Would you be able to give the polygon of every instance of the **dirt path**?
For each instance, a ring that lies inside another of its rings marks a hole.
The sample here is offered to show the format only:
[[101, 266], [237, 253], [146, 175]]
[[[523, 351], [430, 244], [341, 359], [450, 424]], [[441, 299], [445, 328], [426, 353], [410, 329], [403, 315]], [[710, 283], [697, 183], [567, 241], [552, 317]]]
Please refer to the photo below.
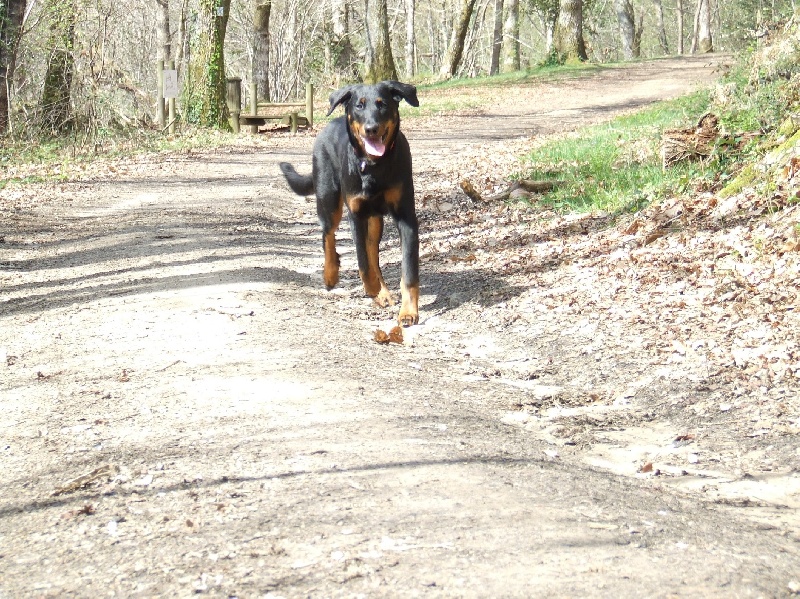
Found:
[[[493, 212], [475, 213], [473, 227], [462, 226], [444, 200], [475, 159], [512, 153], [535, 135], [551, 133], [555, 117], [581, 125], [684, 91], [715, 76], [709, 62], [689, 59], [642, 64], [543, 87], [515, 88], [517, 102], [494, 105], [480, 117], [465, 115], [405, 123], [414, 153], [424, 231], [421, 324], [406, 331], [406, 345], [379, 346], [371, 338], [377, 326], [389, 326], [394, 316], [364, 299], [348, 240], [341, 244], [343, 283], [331, 293], [322, 290], [320, 245], [313, 204], [290, 194], [276, 174], [279, 160], [308, 166], [312, 137], [277, 136], [203, 155], [187, 154], [117, 163], [113, 173], [83, 176], [64, 184], [7, 188], [0, 197], [0, 407], [0, 597], [124, 596], [315, 597], [387, 596], [780, 596], [798, 584], [798, 528], [792, 490], [784, 485], [780, 508], [763, 501], [721, 502], [675, 489], [675, 482], [705, 477], [619, 476], [587, 463], [603, 447], [627, 448], [626, 443], [557, 433], [550, 411], [595, 408], [608, 419], [592, 428], [607, 435], [649, 428], [670, 446], [676, 428], [654, 407], [685, 391], [686, 373], [643, 381], [654, 356], [635, 329], [612, 335], [589, 316], [540, 308], [552, 282], [482, 263], [449, 259], [468, 252], [474, 230], [518, 226], [519, 214], [499, 222]], [[397, 241], [391, 233], [383, 244], [386, 281], [398, 286]], [[568, 281], [587, 276], [578, 264], [551, 267]], [[650, 393], [626, 393], [635, 380]], [[760, 509], [752, 519], [746, 504]]]

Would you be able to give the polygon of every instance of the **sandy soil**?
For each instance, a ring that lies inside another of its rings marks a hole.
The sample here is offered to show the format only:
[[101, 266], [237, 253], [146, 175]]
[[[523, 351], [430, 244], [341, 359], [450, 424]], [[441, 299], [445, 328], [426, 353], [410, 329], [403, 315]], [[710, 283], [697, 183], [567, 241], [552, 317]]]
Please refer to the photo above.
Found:
[[[345, 226], [341, 233], [342, 283], [330, 293], [322, 288], [320, 236], [312, 203], [287, 191], [276, 164], [284, 159], [307, 171], [314, 133], [252, 137], [215, 152], [150, 156], [119, 161], [60, 183], [8, 187], [0, 193], [0, 484], [0, 597], [137, 596], [295, 597], [780, 596], [799, 591], [800, 481], [794, 429], [779, 429], [766, 405], [779, 390], [791, 424], [798, 416], [794, 381], [744, 391], [709, 367], [692, 345], [663, 354], [656, 323], [632, 320], [627, 298], [597, 298], [581, 313], [583, 293], [606, 284], [597, 260], [542, 261], [527, 269], [497, 266], [519, 254], [502, 235], [524, 229], [527, 249], [563, 246], [576, 232], [583, 244], [603, 241], [587, 221], [495, 206], [465, 206], [456, 184], [465, 175], [490, 188], [519, 166], [513, 158], [540, 137], [610, 117], [714, 80], [721, 60], [689, 58], [634, 65], [550, 84], [484, 91], [485, 110], [404, 122], [414, 155], [423, 238], [421, 324], [406, 330], [404, 344], [378, 345], [372, 333], [393, 324], [394, 313], [373, 306], [363, 295]], [[387, 227], [382, 263], [390, 288], [400, 284], [396, 233]], [[763, 398], [758, 421], [746, 401], [751, 391]]]

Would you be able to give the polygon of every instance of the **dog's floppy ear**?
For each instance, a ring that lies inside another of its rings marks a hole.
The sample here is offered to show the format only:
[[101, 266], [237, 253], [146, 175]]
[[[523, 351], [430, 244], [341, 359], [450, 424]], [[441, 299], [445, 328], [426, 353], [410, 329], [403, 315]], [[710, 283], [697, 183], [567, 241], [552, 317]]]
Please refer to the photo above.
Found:
[[348, 102], [352, 94], [353, 86], [347, 86], [331, 93], [329, 100], [330, 106], [326, 116], [329, 116], [335, 109], [340, 104]]
[[385, 83], [390, 89], [394, 99], [399, 102], [402, 99], [412, 106], [417, 107], [420, 105], [417, 96], [416, 87], [412, 85], [403, 83], [396, 81], [386, 81]]

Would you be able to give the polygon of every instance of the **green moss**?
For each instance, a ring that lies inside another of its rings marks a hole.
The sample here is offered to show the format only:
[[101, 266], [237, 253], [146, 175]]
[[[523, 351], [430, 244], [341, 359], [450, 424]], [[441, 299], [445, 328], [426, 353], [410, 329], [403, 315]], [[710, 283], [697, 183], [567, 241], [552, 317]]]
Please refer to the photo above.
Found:
[[749, 185], [756, 179], [758, 172], [753, 165], [746, 165], [735, 179], [720, 191], [718, 195], [723, 199], [733, 196]]

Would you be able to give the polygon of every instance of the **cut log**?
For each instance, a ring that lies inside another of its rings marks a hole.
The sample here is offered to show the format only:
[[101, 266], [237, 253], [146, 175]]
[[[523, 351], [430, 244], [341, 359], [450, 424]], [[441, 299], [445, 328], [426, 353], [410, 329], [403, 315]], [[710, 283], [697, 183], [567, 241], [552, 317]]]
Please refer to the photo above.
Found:
[[702, 116], [696, 127], [692, 129], [678, 129], [665, 131], [662, 138], [662, 166], [664, 170], [679, 162], [687, 160], [702, 160], [710, 157], [714, 150], [719, 134], [719, 120], [716, 115], [709, 113]]

